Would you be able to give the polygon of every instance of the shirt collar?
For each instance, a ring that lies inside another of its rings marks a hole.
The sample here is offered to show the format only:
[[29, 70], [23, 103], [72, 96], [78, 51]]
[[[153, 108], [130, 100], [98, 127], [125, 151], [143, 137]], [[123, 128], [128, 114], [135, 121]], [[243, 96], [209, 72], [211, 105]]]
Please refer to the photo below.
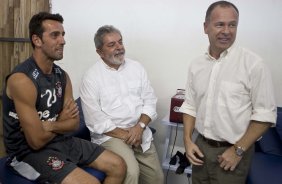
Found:
[[116, 69], [109, 66], [102, 60], [100, 60], [100, 61], [107, 70], [116, 71], [119, 71], [124, 69], [126, 64], [126, 58], [125, 61], [119, 66], [118, 70], [116, 70]]
[[[235, 41], [231, 46], [220, 54], [220, 56], [218, 60], [219, 61], [223, 58], [227, 58], [234, 49], [236, 47], [235, 44], [236, 46]], [[210, 55], [209, 50], [210, 52], [210, 46], [209, 46], [205, 53], [205, 55], [210, 59], [208, 60], [217, 61], [214, 57]]]

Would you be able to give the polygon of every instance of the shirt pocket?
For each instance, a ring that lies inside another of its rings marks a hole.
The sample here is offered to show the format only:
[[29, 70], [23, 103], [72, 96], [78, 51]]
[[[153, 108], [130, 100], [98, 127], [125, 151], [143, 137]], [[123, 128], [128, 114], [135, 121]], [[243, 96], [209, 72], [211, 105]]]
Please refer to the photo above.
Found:
[[121, 106], [122, 104], [121, 102], [119, 90], [115, 88], [107, 87], [108, 88], [103, 88], [103, 90], [101, 90], [100, 101], [102, 110], [106, 112], [109, 112]]
[[129, 91], [130, 95], [133, 95], [135, 97], [139, 97], [140, 99], [141, 93], [141, 88], [142, 90], [141, 85], [141, 81], [135, 80], [133, 81], [129, 81], [128, 84]]
[[249, 98], [249, 94], [247, 90], [245, 89], [243, 84], [237, 83], [232, 82], [222, 81], [219, 88], [218, 104], [221, 106], [223, 106], [232, 109], [236, 109], [241, 107], [247, 103], [248, 103]]

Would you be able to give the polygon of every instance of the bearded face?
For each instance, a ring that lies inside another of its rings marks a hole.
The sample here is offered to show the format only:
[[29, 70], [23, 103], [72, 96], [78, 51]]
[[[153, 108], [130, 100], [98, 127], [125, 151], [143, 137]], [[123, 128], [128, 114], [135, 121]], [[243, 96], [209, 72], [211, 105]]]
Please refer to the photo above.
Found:
[[101, 49], [97, 49], [97, 51], [100, 56], [107, 65], [113, 68], [118, 69], [118, 68], [124, 61], [125, 54], [125, 50], [122, 39], [121, 34], [113, 32], [115, 33], [110, 33], [105, 35], [103, 38], [103, 46]]

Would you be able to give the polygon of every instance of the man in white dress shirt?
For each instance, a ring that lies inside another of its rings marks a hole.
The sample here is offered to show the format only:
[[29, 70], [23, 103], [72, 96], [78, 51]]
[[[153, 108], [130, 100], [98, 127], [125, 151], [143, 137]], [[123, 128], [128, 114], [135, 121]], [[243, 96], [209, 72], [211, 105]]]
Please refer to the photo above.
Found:
[[[235, 5], [226, 1], [219, 1], [210, 5], [206, 13], [206, 17], [204, 25], [204, 30], [210, 40], [210, 45], [206, 53], [193, 61], [189, 66], [185, 100], [179, 111], [183, 112], [184, 127], [184, 139], [187, 159], [192, 163], [192, 184], [241, 184], [245, 183], [254, 149], [253, 143], [272, 125], [276, 122], [276, 107], [274, 99], [272, 82], [270, 73], [264, 64], [262, 58], [250, 51], [240, 47], [235, 44], [236, 35], [239, 18], [239, 11]], [[200, 134], [194, 143], [191, 138], [194, 126]]]
[[149, 184], [163, 184], [163, 174], [155, 147], [152, 141], [153, 140], [152, 133], [148, 125], [152, 121], [157, 118], [156, 107], [157, 99], [151, 86], [144, 68], [138, 62], [125, 58], [125, 49], [123, 43], [122, 36], [119, 30], [112, 26], [101, 26], [95, 34], [94, 40], [97, 52], [101, 58], [96, 64], [87, 71], [82, 81], [80, 91], [80, 95], [86, 124], [90, 131], [92, 142], [99, 144], [123, 157], [127, 165], [127, 174], [124, 184], [136, 184], [140, 183]]

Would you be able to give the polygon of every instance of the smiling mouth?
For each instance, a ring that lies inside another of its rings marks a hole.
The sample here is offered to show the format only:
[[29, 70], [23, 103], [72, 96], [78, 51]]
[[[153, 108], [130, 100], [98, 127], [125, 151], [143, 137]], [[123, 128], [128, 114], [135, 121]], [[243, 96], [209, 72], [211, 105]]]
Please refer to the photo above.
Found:
[[62, 53], [63, 53], [64, 48], [60, 48], [55, 51]]
[[120, 57], [124, 55], [124, 52], [120, 52], [114, 55], [116, 57]]
[[229, 38], [218, 38], [221, 40], [229, 40]]
[[218, 41], [219, 39], [220, 43], [229, 43], [230, 41], [230, 39], [228, 38], [219, 38]]

